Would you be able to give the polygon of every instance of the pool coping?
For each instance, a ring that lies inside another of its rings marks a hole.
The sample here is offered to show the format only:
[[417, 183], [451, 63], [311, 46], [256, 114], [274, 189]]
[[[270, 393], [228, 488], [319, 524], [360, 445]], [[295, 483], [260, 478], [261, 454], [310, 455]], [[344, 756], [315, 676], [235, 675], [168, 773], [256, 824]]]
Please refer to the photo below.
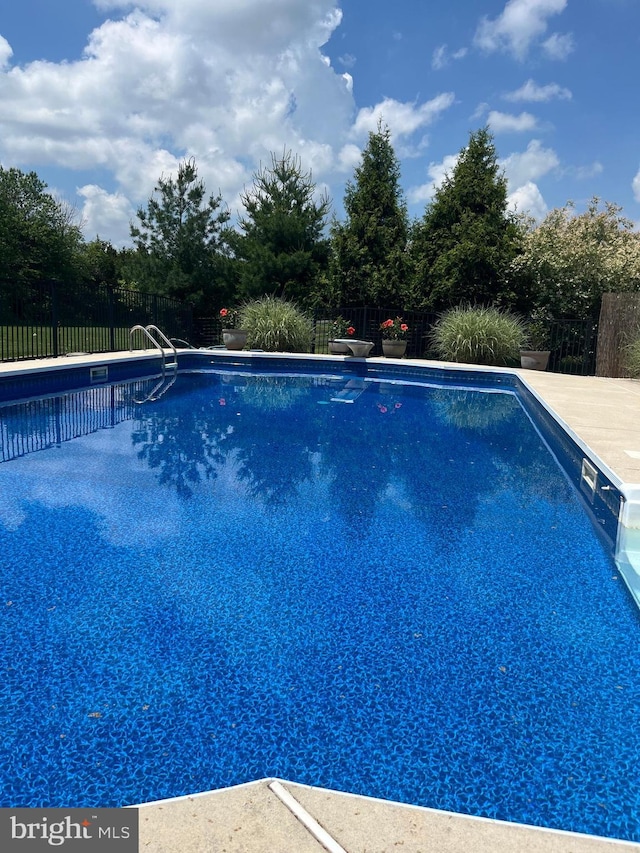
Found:
[[[534, 853], [597, 853], [624, 848], [640, 850], [638, 843], [446, 812], [322, 789], [283, 780], [265, 779], [229, 788], [140, 805], [141, 848], [151, 851], [199, 851], [211, 848], [216, 838], [223, 849], [245, 853], [271, 853], [290, 850], [302, 853], [329, 849], [330, 853], [384, 853], [400, 847], [406, 853], [437, 849], [438, 853], [461, 853], [473, 847], [476, 853], [504, 849]], [[314, 361], [316, 365], [365, 370], [368, 366], [383, 366], [383, 370], [427, 368], [438, 371], [513, 375], [624, 496], [618, 530], [617, 557], [629, 560], [632, 573], [640, 577], [640, 455], [622, 470], [619, 462], [629, 432], [616, 421], [603, 420], [603, 407], [595, 406], [594, 397], [612, 395], [618, 408], [621, 400], [631, 401], [640, 421], [640, 384], [630, 380], [604, 380], [597, 377], [569, 377], [516, 368], [500, 368], [418, 360], [253, 352], [231, 353], [225, 350], [178, 350], [178, 354], [193, 356], [196, 351], [214, 359], [234, 357], [238, 364], [250, 364], [253, 359], [272, 360]], [[151, 368], [160, 369], [160, 358], [153, 350], [67, 356], [62, 358], [0, 364], [0, 379], [46, 372], [119, 363], [148, 361]], [[591, 439], [594, 418], [597, 427], [612, 435], [623, 432], [611, 441], [617, 452], [609, 454], [606, 440], [600, 446]], [[569, 385], [580, 401], [589, 398], [593, 404], [593, 421], [586, 423], [582, 406], [573, 407], [566, 390]], [[298, 803], [302, 811], [297, 815], [273, 790], [274, 781]], [[328, 835], [317, 837], [308, 828], [316, 824]], [[309, 826], [300, 820], [302, 812], [312, 817]], [[624, 477], [628, 470], [639, 474], [632, 481]]]

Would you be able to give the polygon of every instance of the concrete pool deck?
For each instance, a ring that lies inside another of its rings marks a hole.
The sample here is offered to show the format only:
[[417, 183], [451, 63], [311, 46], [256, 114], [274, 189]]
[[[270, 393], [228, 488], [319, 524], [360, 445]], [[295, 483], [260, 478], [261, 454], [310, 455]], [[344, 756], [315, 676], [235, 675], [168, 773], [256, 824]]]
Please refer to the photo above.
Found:
[[[151, 853], [322, 853], [508, 853], [622, 853], [626, 850], [640, 850], [640, 845], [573, 833], [555, 831], [393, 803], [276, 780], [267, 779], [201, 795], [140, 806], [140, 851]], [[282, 801], [283, 792], [294, 800]]]
[[517, 372], [525, 382], [570, 429], [585, 444], [614, 472], [623, 484], [640, 484], [640, 380], [574, 376], [519, 369]]
[[[239, 786], [140, 806], [140, 851], [156, 853], [319, 853], [324, 850], [333, 853], [488, 853], [611, 853], [640, 849], [640, 844], [526, 826], [393, 803], [296, 784], [282, 780], [265, 779]], [[640, 484], [640, 381], [559, 375], [527, 370], [514, 370], [534, 392], [612, 473], [620, 484]], [[81, 364], [103, 364], [130, 356], [129, 352], [95, 356], [79, 356], [35, 362], [0, 364], [0, 376]], [[443, 368], [443, 363], [416, 361], [416, 365]]]

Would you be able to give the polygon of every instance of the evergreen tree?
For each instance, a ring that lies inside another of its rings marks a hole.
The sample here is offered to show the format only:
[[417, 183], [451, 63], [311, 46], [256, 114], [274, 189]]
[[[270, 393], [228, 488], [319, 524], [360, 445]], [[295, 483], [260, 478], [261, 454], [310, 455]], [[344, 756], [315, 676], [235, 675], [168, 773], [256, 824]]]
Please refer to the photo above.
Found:
[[242, 200], [246, 213], [240, 221], [241, 234], [237, 235], [234, 245], [239, 264], [239, 292], [244, 298], [253, 299], [267, 294], [308, 305], [316, 301], [321, 279], [328, 260], [328, 240], [323, 236], [330, 204], [326, 196], [315, 199], [316, 188], [310, 172], [303, 172], [299, 158], [285, 150], [280, 158], [273, 154], [270, 168], [260, 168], [254, 176], [252, 187], [243, 193]]
[[370, 305], [401, 308], [408, 297], [410, 281], [409, 257], [407, 252], [408, 222], [406, 206], [400, 187], [400, 167], [390, 140], [390, 129], [379, 124], [376, 132], [371, 132], [359, 166], [355, 169], [354, 180], [347, 183], [344, 202], [346, 221], [342, 223], [334, 221], [332, 225], [332, 255], [330, 269], [332, 303], [347, 306]]
[[197, 169], [194, 159], [180, 163], [177, 178], [161, 176], [146, 209], [137, 210], [138, 225], [131, 224], [131, 234], [137, 249], [135, 268], [127, 270], [128, 277], [136, 281], [141, 289], [185, 300], [191, 303], [197, 311], [211, 312], [226, 302], [233, 288], [231, 261], [228, 246], [230, 232], [226, 225], [230, 217], [229, 211], [222, 208], [221, 196], [207, 198], [204, 182], [198, 179]]
[[518, 311], [526, 311], [530, 307], [527, 294], [517, 292], [517, 285], [509, 276], [510, 265], [519, 251], [521, 230], [516, 221], [507, 211], [507, 186], [505, 177], [499, 170], [494, 143], [486, 127], [471, 134], [467, 147], [463, 150], [452, 172], [437, 191], [422, 220], [415, 225], [412, 237], [412, 253], [416, 270], [415, 287], [418, 303], [425, 308], [438, 311], [462, 303], [504, 305]]

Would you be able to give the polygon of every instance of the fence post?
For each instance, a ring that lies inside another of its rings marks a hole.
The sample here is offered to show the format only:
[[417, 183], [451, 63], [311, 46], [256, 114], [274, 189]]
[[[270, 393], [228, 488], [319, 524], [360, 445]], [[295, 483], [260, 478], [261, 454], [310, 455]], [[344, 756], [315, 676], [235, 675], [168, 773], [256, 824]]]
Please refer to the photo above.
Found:
[[115, 336], [114, 313], [114, 289], [112, 285], [107, 285], [107, 299], [108, 313], [109, 335], [109, 343], [110, 351], [115, 351]]
[[51, 304], [51, 320], [53, 357], [57, 358], [59, 354], [58, 341], [58, 324], [57, 301], [57, 289], [55, 280], [50, 280]]

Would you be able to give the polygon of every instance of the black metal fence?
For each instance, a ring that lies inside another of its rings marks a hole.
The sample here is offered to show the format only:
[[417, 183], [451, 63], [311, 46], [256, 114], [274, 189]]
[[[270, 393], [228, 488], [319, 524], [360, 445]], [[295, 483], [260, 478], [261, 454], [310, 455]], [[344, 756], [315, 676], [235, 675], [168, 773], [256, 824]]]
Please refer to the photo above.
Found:
[[[354, 338], [371, 341], [375, 344], [372, 354], [380, 354], [382, 349], [382, 335], [379, 326], [387, 319], [401, 316], [409, 328], [406, 353], [408, 358], [420, 358], [428, 355], [428, 339], [429, 333], [437, 319], [438, 314], [416, 311], [402, 311], [368, 307], [336, 309], [335, 316], [341, 316], [355, 329]], [[314, 319], [314, 352], [327, 352], [327, 341], [333, 337], [331, 330], [331, 321], [316, 315]]]
[[189, 339], [193, 331], [192, 309], [182, 302], [171, 298], [104, 285], [44, 281], [28, 283], [0, 282], [0, 361], [63, 356], [75, 352], [97, 353], [129, 349], [129, 330], [134, 325], [156, 324], [169, 336]]
[[548, 369], [551, 372], [581, 375], [595, 375], [598, 328], [598, 323], [594, 320], [582, 320], [569, 319], [552, 321], [549, 328], [549, 345], [550, 355]]
[[[407, 358], [436, 358], [431, 343], [431, 332], [439, 316], [435, 313], [364, 307], [360, 308], [338, 309], [334, 314], [344, 317], [355, 329], [355, 337], [373, 342], [375, 346], [373, 352], [380, 355], [382, 336], [379, 325], [387, 319], [401, 316], [409, 327], [407, 346]], [[566, 319], [551, 322], [548, 329], [550, 356], [548, 370], [553, 372], [584, 375], [594, 375], [595, 369], [597, 334], [597, 324], [594, 320]], [[327, 342], [331, 335], [331, 321], [316, 317], [314, 321], [314, 352], [327, 352]]]
[[[134, 325], [157, 324], [169, 337], [187, 340], [197, 347], [221, 344], [222, 324], [219, 317], [193, 318], [190, 306], [171, 298], [103, 285], [48, 281], [26, 284], [0, 281], [0, 361], [55, 357], [76, 352], [97, 353], [129, 349], [129, 330]], [[411, 358], [434, 357], [429, 336], [438, 316], [434, 313], [368, 307], [338, 309], [328, 317], [326, 313], [314, 317], [313, 352], [327, 352], [333, 318], [339, 314], [354, 326], [356, 338], [375, 342], [374, 353], [381, 353], [380, 324], [386, 319], [401, 316], [409, 327], [407, 356]], [[595, 373], [597, 323], [593, 320], [567, 320], [554, 321], [549, 328], [551, 353], [548, 370], [555, 372], [588, 375]]]
[[[355, 338], [374, 342], [373, 354], [380, 354], [382, 338], [380, 326], [386, 319], [401, 316], [409, 327], [407, 346], [407, 358], [437, 358], [430, 343], [431, 333], [439, 315], [435, 313], [416, 311], [405, 311], [383, 308], [360, 307], [336, 309], [329, 318], [328, 312], [317, 313], [313, 318], [314, 333], [312, 343], [312, 353], [328, 353], [328, 340], [333, 337], [332, 328], [333, 319], [339, 315], [355, 328]], [[550, 356], [548, 370], [553, 372], [586, 375], [594, 375], [595, 369], [597, 334], [597, 324], [594, 320], [566, 319], [552, 322], [548, 328]], [[196, 346], [214, 346], [222, 343], [222, 323], [218, 317], [194, 318], [194, 338], [191, 342]]]

